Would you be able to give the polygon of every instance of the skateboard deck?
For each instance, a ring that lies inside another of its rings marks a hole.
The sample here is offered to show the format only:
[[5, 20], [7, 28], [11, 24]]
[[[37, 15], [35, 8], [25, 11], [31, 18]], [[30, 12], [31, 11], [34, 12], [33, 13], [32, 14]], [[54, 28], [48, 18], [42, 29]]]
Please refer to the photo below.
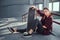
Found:
[[27, 27], [28, 31], [32, 26], [33, 28], [34, 23], [35, 11], [36, 13], [35, 9], [31, 8], [30, 7], [28, 14], [28, 20]]

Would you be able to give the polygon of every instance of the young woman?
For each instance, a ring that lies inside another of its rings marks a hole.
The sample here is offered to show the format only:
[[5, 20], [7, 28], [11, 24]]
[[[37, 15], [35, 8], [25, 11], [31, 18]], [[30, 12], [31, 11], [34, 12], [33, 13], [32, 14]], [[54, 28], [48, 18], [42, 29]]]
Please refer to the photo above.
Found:
[[[42, 13], [39, 9], [37, 9], [35, 8], [37, 12], [36, 16], [37, 15], [38, 15], [42, 17], [41, 21], [40, 21], [37, 19], [35, 19], [34, 26], [30, 28], [31, 27], [27, 27], [31, 30], [27, 31], [27, 33], [23, 35], [26, 36], [31, 36], [34, 31], [36, 30], [36, 32], [41, 34], [48, 35], [52, 32], [52, 19], [51, 14], [48, 8], [44, 8]], [[23, 29], [19, 30], [11, 28], [7, 28], [12, 32], [22, 32], [20, 33], [26, 32], [27, 29]], [[32, 8], [34, 8], [33, 6]]]
[[37, 11], [40, 15], [42, 17], [41, 21], [43, 29], [44, 27], [44, 32], [43, 30], [42, 34], [50, 34], [51, 31], [52, 33], [52, 17], [51, 13], [48, 8], [44, 8], [43, 11], [43, 13], [40, 13], [40, 10], [37, 10]]

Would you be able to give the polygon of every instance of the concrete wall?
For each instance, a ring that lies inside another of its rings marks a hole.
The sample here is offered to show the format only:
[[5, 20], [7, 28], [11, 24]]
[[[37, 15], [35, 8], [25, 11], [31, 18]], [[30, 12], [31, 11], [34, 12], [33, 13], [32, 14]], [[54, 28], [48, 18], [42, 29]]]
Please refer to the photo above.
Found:
[[13, 6], [1, 7], [0, 8], [0, 17], [20, 17], [21, 16], [28, 11], [29, 5], [11, 5]]
[[23, 1], [25, 0], [0, 0], [0, 17], [18, 17], [23, 16], [21, 15], [27, 12], [30, 5], [27, 4], [29, 4], [28, 0]]

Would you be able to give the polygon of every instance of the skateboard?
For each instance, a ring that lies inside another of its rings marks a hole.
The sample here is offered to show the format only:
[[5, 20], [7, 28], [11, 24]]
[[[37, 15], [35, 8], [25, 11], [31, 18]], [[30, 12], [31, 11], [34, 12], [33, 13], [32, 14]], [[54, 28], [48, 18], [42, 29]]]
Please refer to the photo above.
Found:
[[30, 9], [29, 7], [28, 17], [27, 28], [28, 32], [30, 28], [34, 26], [34, 21], [36, 10], [35, 9], [31, 7]]

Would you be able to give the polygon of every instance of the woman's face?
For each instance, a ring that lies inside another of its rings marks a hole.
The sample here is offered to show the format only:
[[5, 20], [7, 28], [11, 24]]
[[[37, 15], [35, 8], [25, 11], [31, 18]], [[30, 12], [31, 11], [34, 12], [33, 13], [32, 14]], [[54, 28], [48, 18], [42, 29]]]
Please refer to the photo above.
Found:
[[43, 13], [47, 16], [51, 15], [50, 14], [49, 10], [45, 9], [44, 8]]

